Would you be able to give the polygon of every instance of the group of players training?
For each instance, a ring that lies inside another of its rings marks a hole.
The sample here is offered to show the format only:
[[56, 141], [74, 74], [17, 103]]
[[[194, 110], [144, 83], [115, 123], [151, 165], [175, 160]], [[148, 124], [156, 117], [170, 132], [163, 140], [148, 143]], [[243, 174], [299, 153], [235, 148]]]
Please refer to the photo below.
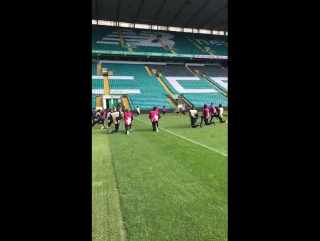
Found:
[[217, 108], [211, 103], [208, 109], [207, 104], [204, 104], [203, 108], [202, 109], [201, 121], [200, 124], [197, 123], [198, 115], [197, 111], [194, 106], [190, 109], [189, 114], [192, 128], [195, 128], [199, 126], [202, 128], [202, 124], [204, 121], [205, 125], [211, 125], [211, 124], [215, 125], [215, 123], [213, 120], [214, 117], [218, 118], [221, 124], [222, 123], [226, 122], [227, 123], [229, 122], [226, 120], [222, 120], [223, 116], [227, 116], [228, 115], [224, 114], [224, 110], [221, 104], [220, 103], [218, 108]]
[[[94, 107], [92, 111], [92, 116], [93, 120], [92, 127], [96, 124], [101, 123], [104, 125], [100, 129], [107, 129], [111, 128], [111, 125], [114, 124], [115, 128], [114, 130], [110, 130], [109, 133], [115, 133], [119, 131], [120, 124], [120, 120], [123, 119], [125, 127], [125, 133], [129, 134], [132, 128], [132, 123], [134, 116], [130, 109], [126, 109], [124, 113], [120, 110], [115, 109], [117, 108], [106, 110], [98, 110], [96, 111]], [[192, 128], [197, 128], [199, 125], [201, 129], [203, 121], [206, 125], [216, 124], [213, 120], [214, 116], [220, 120], [220, 123], [229, 122], [226, 120], [222, 120], [223, 116], [228, 116], [222, 113], [225, 111], [220, 103], [217, 109], [212, 102], [208, 109], [205, 103], [202, 109], [201, 121], [200, 124], [197, 123], [198, 113], [194, 106], [189, 110], [189, 114]], [[156, 105], [149, 113], [149, 119], [151, 120], [152, 126], [153, 131], [158, 132], [159, 123], [159, 119], [161, 118], [158, 107]], [[163, 115], [167, 114], [166, 113], [166, 108], [167, 107], [163, 106], [162, 111]], [[137, 108], [135, 116], [140, 114], [140, 108]]]

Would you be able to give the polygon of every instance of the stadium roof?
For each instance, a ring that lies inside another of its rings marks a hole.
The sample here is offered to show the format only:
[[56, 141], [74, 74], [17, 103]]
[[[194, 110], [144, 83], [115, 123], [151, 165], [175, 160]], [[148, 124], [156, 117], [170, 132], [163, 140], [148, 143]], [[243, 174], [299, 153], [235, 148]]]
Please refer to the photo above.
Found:
[[227, 0], [92, 0], [92, 19], [101, 20], [107, 20], [134, 23], [140, 23], [187, 28], [204, 29], [222, 31], [228, 31], [228, 4]]

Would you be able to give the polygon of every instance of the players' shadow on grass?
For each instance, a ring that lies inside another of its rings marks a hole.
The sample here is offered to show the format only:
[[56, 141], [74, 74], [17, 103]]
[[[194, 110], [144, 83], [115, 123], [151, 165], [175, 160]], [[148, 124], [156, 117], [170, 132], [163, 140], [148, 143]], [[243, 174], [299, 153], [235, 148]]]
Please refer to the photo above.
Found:
[[[191, 125], [177, 125], [175, 126], [166, 126], [160, 127], [160, 129], [163, 128], [166, 130], [179, 129], [183, 130], [187, 128], [192, 128]], [[199, 128], [201, 127], [196, 127]]]
[[[113, 134], [126, 134], [126, 132], [125, 131], [120, 129], [117, 133], [109, 133], [110, 129], [104, 129], [98, 132], [96, 132], [94, 133], [98, 135]], [[137, 130], [132, 130], [131, 129], [130, 134], [136, 132], [155, 132], [151, 129], [135, 129]]]

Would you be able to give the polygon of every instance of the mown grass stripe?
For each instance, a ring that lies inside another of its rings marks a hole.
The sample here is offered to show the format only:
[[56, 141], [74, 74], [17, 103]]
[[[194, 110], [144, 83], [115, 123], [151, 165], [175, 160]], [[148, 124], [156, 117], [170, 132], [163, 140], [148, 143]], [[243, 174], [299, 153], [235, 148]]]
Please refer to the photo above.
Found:
[[[201, 146], [218, 153], [222, 155], [227, 157], [228, 156], [227, 154], [220, 151], [214, 148], [209, 147], [205, 145], [190, 139], [175, 133], [160, 127], [158, 128], [161, 130], [163, 130], [171, 134], [179, 137], [186, 140]], [[138, 118], [134, 118], [146, 124], [151, 125], [151, 124], [144, 121]]]
[[93, 128], [92, 135], [92, 212], [92, 240], [97, 241], [106, 241], [111, 240], [122, 241], [126, 241], [126, 232], [124, 226], [120, 204], [119, 193], [116, 182], [114, 170], [111, 160], [111, 153], [109, 143], [109, 138], [107, 134], [103, 133], [99, 130]]

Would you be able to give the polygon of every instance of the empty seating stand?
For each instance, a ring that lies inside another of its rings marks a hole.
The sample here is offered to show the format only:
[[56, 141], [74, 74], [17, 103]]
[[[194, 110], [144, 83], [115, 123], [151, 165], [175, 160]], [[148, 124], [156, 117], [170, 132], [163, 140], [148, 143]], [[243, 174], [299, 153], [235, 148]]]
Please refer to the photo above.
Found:
[[185, 37], [187, 36], [186, 33], [176, 32], [172, 32], [172, 33], [174, 37], [175, 45], [174, 44], [175, 51], [176, 53], [183, 54], [203, 55], [209, 55], [209, 53], [202, 52], [199, 48], [198, 48], [187, 38]]
[[102, 63], [102, 68], [108, 68], [109, 71], [113, 71], [113, 75], [109, 76], [110, 94], [127, 94], [128, 99], [132, 109], [139, 105], [141, 109], [149, 109], [156, 105], [165, 105], [169, 108], [174, 108], [171, 104], [167, 99], [167, 92], [159, 82], [155, 76], [149, 76], [146, 70], [144, 65], [140, 64], [126, 64], [118, 63], [120, 64], [110, 63]]
[[202, 74], [202, 73], [206, 75], [206, 79], [208, 80], [225, 92], [228, 93], [228, 71], [220, 66], [189, 66], [189, 68], [196, 72], [200, 73], [198, 74]]
[[216, 35], [200, 34], [192, 34], [188, 33], [187, 36], [194, 41], [197, 45], [203, 49], [205, 49], [205, 47], [210, 47], [211, 52], [215, 55], [220, 56], [228, 56], [228, 47], [227, 47], [216, 40]]
[[[172, 45], [174, 53], [178, 54], [199, 55], [211, 55], [207, 52], [204, 52], [193, 43], [194, 42], [201, 47], [204, 47], [204, 43], [201, 39], [206, 41], [215, 40], [217, 36], [201, 34], [194, 34], [179, 32], [162, 31], [130, 28], [121, 28], [109, 26], [92, 25], [92, 50], [124, 51], [143, 52], [148, 52], [162, 54], [172, 54], [173, 52], [165, 46]], [[207, 46], [210, 46], [215, 55], [227, 55], [227, 47], [223, 45], [221, 47], [218, 41], [215, 43], [211, 41]], [[126, 44], [131, 42], [134, 46], [130, 51]], [[200, 45], [199, 43], [194, 39], [200, 39]], [[190, 38], [189, 40], [186, 36]]]
[[199, 71], [199, 73], [203, 73], [207, 76], [218, 77], [228, 77], [228, 72], [226, 70], [219, 66], [189, 66], [189, 68], [196, 72], [197, 71]]
[[93, 93], [92, 96], [92, 108], [96, 107], [96, 97]]
[[195, 93], [213, 93], [219, 90], [199, 76], [194, 76], [194, 74], [189, 71], [185, 66], [177, 65], [147, 65], [151, 70], [155, 70], [161, 72], [163, 76], [161, 76], [162, 81], [164, 82], [173, 94], [190, 93], [194, 92]]
[[103, 76], [92, 76], [92, 89], [104, 89], [104, 85]]
[[142, 94], [132, 94], [128, 95], [128, 99], [132, 108], [136, 108], [138, 106], [143, 110], [151, 110], [154, 106], [158, 106], [160, 110], [164, 104], [167, 108], [168, 109], [172, 109], [174, 108], [170, 102], [162, 95], [156, 94], [149, 94], [146, 93]]
[[125, 43], [131, 43], [135, 46], [132, 49], [133, 52], [143, 52], [162, 53], [171, 53], [171, 51], [164, 48], [155, 34], [154, 30], [132, 29], [118, 28], [121, 32], [123, 39]]
[[122, 48], [118, 31], [118, 29], [119, 28], [107, 26], [109, 27], [98, 25], [92, 25], [92, 50], [100, 50], [121, 51], [127, 51], [127, 49]]
[[213, 35], [215, 39], [219, 41], [223, 44], [229, 45], [228, 44], [228, 36], [220, 35]]
[[227, 107], [228, 105], [228, 99], [224, 96], [221, 94], [217, 92], [218, 93], [200, 93], [202, 94], [196, 93], [189, 93], [183, 94], [184, 98], [186, 99], [197, 108], [203, 107], [204, 104], [207, 104], [209, 106], [212, 102], [215, 106], [219, 106], [217, 105], [222, 104], [222, 106]]
[[168, 76], [194, 76], [185, 66], [173, 65], [148, 65], [151, 71], [153, 69], [157, 70], [163, 74], [163, 75]]
[[97, 62], [92, 62], [92, 75], [98, 75], [97, 70]]

